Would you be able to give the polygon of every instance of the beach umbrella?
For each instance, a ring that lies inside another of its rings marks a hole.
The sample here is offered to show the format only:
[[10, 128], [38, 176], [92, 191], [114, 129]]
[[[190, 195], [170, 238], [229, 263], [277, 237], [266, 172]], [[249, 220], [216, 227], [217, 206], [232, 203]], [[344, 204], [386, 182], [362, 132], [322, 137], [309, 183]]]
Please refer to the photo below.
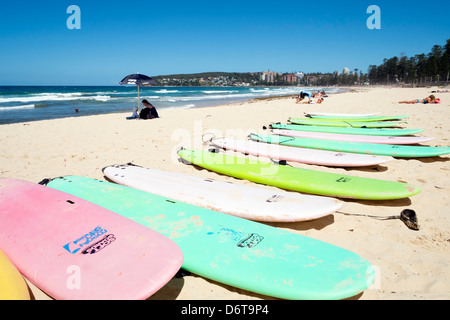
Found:
[[140, 87], [143, 86], [153, 85], [157, 85], [157, 82], [150, 77], [142, 74], [136, 73], [138, 74], [132, 74], [125, 77], [120, 83], [122, 85], [136, 85], [138, 88], [138, 107], [139, 109], [140, 91]]

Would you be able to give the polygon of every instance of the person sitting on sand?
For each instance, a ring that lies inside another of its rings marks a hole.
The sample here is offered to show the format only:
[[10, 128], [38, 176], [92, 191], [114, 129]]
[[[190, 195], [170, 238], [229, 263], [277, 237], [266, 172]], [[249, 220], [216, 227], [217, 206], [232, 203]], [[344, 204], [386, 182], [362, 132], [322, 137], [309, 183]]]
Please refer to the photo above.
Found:
[[159, 118], [158, 112], [154, 106], [146, 100], [143, 100], [142, 103], [145, 107], [145, 108], [141, 110], [140, 115], [139, 114], [140, 119], [152, 119]]
[[313, 101], [309, 103], [315, 104], [313, 103], [320, 104], [324, 101], [324, 98], [323, 97], [319, 97], [316, 102]]
[[421, 100], [421, 99], [412, 100], [408, 101], [401, 101], [398, 103], [403, 104], [414, 104], [421, 103], [425, 104], [432, 103], [436, 103], [436, 99], [434, 95], [431, 95], [427, 97]]
[[308, 97], [308, 100], [311, 101], [312, 93], [308, 91], [301, 91], [300, 95], [299, 95], [296, 103], [300, 103], [302, 101], [307, 97]]
[[139, 108], [136, 106], [133, 111], [132, 118], [135, 119], [139, 118]]
[[[315, 100], [310, 99], [309, 101], [301, 102], [301, 104], [321, 104], [324, 100], [324, 98], [320, 97], [318, 99], [314, 101]], [[299, 103], [298, 101], [297, 103]]]
[[322, 98], [323, 101], [323, 97], [326, 97], [326, 95], [324, 91], [320, 92], [318, 90], [317, 94], [313, 94], [312, 98], [314, 98], [318, 99]]
[[139, 115], [139, 109], [136, 105], [133, 110], [132, 116], [125, 118], [128, 120], [138, 119], [140, 118]]

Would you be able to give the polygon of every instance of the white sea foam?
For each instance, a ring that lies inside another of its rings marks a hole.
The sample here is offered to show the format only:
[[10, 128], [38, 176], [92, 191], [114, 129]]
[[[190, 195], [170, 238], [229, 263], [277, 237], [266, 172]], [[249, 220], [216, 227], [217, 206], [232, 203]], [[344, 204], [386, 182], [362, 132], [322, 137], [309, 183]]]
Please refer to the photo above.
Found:
[[85, 100], [109, 101], [112, 97], [104, 95], [88, 96], [84, 96], [81, 93], [57, 94], [39, 94], [31, 96], [25, 97], [20, 97], [0, 98], [0, 103], [7, 103], [14, 102], [25, 103], [29, 102], [60, 101]]
[[184, 109], [188, 109], [193, 108], [197, 105], [193, 104], [186, 104], [188, 105], [183, 105], [178, 108]]
[[250, 91], [253, 92], [257, 93], [266, 92], [270, 90], [270, 88], [257, 89], [251, 88], [250, 87]]
[[79, 100], [90, 100], [103, 101], [103, 102], [111, 100], [111, 97], [109, 96], [96, 96], [92, 97], [85, 97], [82, 99]]
[[162, 97], [161, 96], [160, 101], [169, 102], [184, 102], [195, 101], [216, 100], [237, 99], [250, 99], [258, 96], [258, 95], [251, 93], [243, 93], [243, 94], [221, 95], [215, 95], [195, 96], [191, 96], [169, 97]]
[[175, 105], [163, 108], [166, 110], [183, 109], [189, 109], [194, 108], [197, 106], [194, 104], [188, 104], [184, 105]]
[[209, 94], [226, 93], [235, 93], [239, 91], [231, 90], [205, 90], [201, 92], [204, 93]]
[[33, 104], [28, 105], [15, 106], [1, 107], [0, 105], [0, 111], [9, 111], [14, 110], [27, 109], [31, 109], [35, 108], [35, 105]]
[[176, 93], [180, 91], [176, 90], [172, 90], [162, 89], [154, 92], [157, 93]]

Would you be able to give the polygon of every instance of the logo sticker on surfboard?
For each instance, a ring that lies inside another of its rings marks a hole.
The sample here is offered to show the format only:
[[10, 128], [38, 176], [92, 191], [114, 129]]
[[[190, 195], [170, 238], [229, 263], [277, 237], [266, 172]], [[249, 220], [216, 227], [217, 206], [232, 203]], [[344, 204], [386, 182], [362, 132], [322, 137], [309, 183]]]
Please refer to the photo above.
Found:
[[81, 253], [84, 254], [94, 254], [100, 251], [110, 244], [116, 240], [115, 236], [113, 234], [105, 235], [101, 240], [91, 244], [95, 240], [101, 236], [108, 232], [107, 230], [100, 227], [96, 227], [96, 228], [88, 233], [77, 239], [63, 246], [65, 250], [73, 254], [74, 254], [85, 248]]
[[104, 238], [96, 243], [90, 246], [84, 250], [83, 249], [82, 254], [94, 254], [100, 251], [117, 239], [115, 237], [113, 234], [109, 234], [109, 235], [104, 236]]
[[238, 243], [238, 247], [245, 248], [243, 247], [252, 248], [258, 245], [264, 238], [264, 237], [254, 233], [252, 233], [246, 238], [242, 240]]
[[352, 179], [348, 177], [342, 177], [337, 180], [336, 181], [336, 182], [345, 183], [350, 181]]
[[266, 202], [271, 203], [280, 201], [285, 198], [284, 197], [283, 195], [273, 195], [268, 199], [267, 198]]
[[221, 241], [229, 241], [229, 240], [238, 242], [237, 246], [241, 248], [253, 248], [263, 241], [264, 237], [258, 234], [254, 233], [249, 234], [238, 231], [231, 228], [226, 227], [222, 227], [217, 233], [213, 232], [208, 232], [208, 235], [218, 235]]

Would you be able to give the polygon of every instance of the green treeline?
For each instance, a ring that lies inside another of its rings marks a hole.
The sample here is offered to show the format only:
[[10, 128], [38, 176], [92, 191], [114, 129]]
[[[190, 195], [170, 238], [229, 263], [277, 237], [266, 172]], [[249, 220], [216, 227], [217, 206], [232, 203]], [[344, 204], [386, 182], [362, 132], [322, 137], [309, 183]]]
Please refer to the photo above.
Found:
[[444, 46], [435, 45], [428, 54], [422, 53], [409, 58], [403, 55], [400, 57], [393, 57], [389, 59], [384, 59], [382, 65], [370, 65], [367, 73], [360, 72], [356, 69], [348, 74], [333, 73], [321, 74], [306, 74], [310, 80], [312, 75], [316, 77], [316, 81], [308, 83], [303, 82], [302, 84], [311, 84], [323, 86], [331, 86], [335, 85], [340, 86], [363, 85], [384, 85], [388, 84], [391, 85], [395, 84], [404, 85], [425, 85], [436, 84], [438, 85], [448, 83], [450, 79], [450, 38]]
[[432, 48], [430, 53], [426, 54], [422, 53], [409, 58], [405, 56], [395, 57], [388, 59], [384, 59], [383, 63], [379, 66], [371, 65], [368, 71], [368, 78], [371, 84], [391, 84], [395, 83], [416, 84], [425, 83], [448, 82], [450, 78], [450, 38], [444, 46], [436, 45]]

